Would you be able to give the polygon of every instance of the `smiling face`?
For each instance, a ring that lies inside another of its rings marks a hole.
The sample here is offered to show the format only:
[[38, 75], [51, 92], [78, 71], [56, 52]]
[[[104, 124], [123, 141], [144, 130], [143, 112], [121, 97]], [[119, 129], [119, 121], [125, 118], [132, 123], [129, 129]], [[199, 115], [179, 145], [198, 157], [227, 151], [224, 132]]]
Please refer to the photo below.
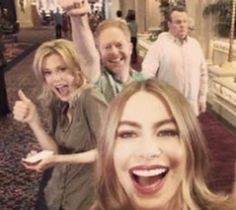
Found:
[[132, 96], [127, 102], [120, 120], [116, 136], [116, 143], [114, 151], [114, 163], [117, 176], [120, 182], [136, 210], [166, 210], [170, 209], [170, 204], [180, 187], [184, 175], [186, 159], [184, 147], [179, 138], [177, 127], [171, 115], [160, 99], [153, 95], [143, 91], [139, 91]]
[[114, 27], [109, 27], [101, 32], [98, 38], [98, 45], [101, 57], [102, 64], [110, 70], [115, 74], [118, 75], [122, 74], [123, 71], [129, 71], [130, 59], [131, 58], [132, 46], [125, 35], [121, 30], [121, 29]]
[[70, 71], [60, 55], [56, 54], [52, 54], [47, 56], [43, 59], [42, 68], [42, 74], [47, 85], [50, 90], [62, 101], [67, 101], [71, 100], [75, 90], [77, 89], [75, 83], [75, 78], [71, 71]]

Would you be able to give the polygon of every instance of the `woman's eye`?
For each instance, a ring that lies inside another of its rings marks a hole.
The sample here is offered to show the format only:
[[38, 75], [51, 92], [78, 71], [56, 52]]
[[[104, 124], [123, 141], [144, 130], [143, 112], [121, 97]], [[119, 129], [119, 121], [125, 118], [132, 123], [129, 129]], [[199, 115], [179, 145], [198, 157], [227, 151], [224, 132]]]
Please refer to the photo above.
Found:
[[44, 71], [43, 74], [44, 76], [48, 76], [52, 73], [49, 71]]
[[137, 137], [137, 134], [135, 132], [131, 131], [122, 131], [124, 132], [119, 132], [117, 133], [117, 137], [123, 139], [133, 138]]
[[67, 67], [61, 67], [58, 69], [62, 72], [66, 71], [67, 69]]
[[176, 130], [169, 129], [167, 130], [160, 130], [157, 134], [157, 136], [162, 137], [174, 137], [179, 135], [178, 131]]

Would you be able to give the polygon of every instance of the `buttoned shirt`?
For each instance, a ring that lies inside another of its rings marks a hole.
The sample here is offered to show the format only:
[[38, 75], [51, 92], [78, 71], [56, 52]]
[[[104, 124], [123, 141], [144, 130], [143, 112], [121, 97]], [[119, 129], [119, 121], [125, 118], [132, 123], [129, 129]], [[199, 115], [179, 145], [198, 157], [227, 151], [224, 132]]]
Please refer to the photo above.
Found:
[[[71, 122], [65, 121], [64, 110], [66, 106], [63, 102], [59, 101], [54, 102], [51, 107], [52, 115], [52, 127], [51, 132], [58, 146], [60, 154], [72, 154], [84, 152], [95, 148], [98, 130], [105, 112], [107, 105], [104, 97], [99, 90], [89, 87], [80, 93], [76, 94], [69, 108], [71, 113], [72, 118]], [[54, 167], [52, 175], [45, 189], [45, 199], [49, 210], [57, 210], [61, 209], [68, 210], [88, 210], [94, 201], [94, 165], [90, 162], [85, 164], [58, 164]]]
[[173, 86], [181, 92], [187, 99], [192, 106], [197, 116], [199, 113], [198, 109], [199, 107], [199, 103], [206, 103], [207, 93], [207, 89], [208, 77], [207, 68], [204, 56], [200, 45], [197, 40], [189, 36], [185, 39], [181, 41], [168, 32], [162, 32], [158, 38], [149, 49], [146, 55], [142, 64], [142, 72], [146, 78], [157, 77]]

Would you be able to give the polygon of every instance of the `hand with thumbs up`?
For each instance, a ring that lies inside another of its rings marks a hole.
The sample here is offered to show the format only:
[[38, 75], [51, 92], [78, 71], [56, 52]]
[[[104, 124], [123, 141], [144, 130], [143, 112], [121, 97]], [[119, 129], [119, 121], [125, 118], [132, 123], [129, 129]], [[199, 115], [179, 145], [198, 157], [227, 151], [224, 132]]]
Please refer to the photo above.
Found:
[[90, 11], [90, 7], [88, 1], [89, 0], [58, 0], [58, 4], [65, 10], [66, 10], [69, 15], [77, 15], [82, 16], [89, 13]]
[[22, 90], [19, 90], [18, 92], [19, 100], [15, 102], [15, 104], [13, 110], [14, 119], [18, 121], [28, 123], [30, 126], [36, 123], [39, 123], [39, 117], [35, 106], [29, 98], [24, 94]]

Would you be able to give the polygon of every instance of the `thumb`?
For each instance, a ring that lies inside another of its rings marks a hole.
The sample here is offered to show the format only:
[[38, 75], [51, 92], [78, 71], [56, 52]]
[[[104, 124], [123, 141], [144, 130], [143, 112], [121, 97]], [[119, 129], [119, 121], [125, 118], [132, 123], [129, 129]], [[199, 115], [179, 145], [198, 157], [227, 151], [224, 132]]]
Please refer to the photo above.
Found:
[[19, 90], [18, 93], [18, 95], [21, 101], [22, 100], [24, 102], [30, 102], [30, 99], [26, 96], [22, 90]]

